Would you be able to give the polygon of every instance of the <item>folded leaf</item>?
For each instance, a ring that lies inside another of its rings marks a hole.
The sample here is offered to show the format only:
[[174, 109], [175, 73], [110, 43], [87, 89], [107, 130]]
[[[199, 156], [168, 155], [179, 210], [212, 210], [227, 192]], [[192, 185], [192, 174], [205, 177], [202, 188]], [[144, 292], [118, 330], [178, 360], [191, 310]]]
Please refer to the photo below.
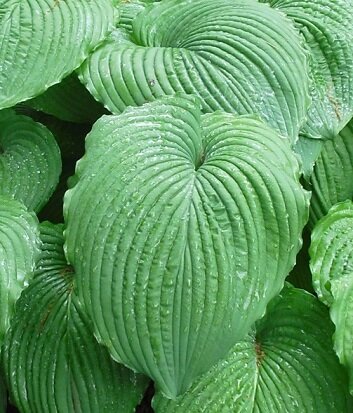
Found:
[[353, 120], [332, 140], [326, 141], [318, 159], [310, 179], [312, 195], [310, 210], [310, 224], [313, 227], [317, 221], [327, 214], [330, 208], [338, 202], [346, 201], [348, 199], [353, 199]]
[[79, 70], [82, 80], [93, 95], [113, 113], [121, 113], [126, 107], [139, 105], [165, 95], [172, 95], [178, 92], [198, 95], [201, 99], [203, 111], [208, 112], [218, 110], [240, 114], [256, 113], [283, 134], [288, 135], [293, 141], [297, 139], [298, 132], [304, 121], [309, 104], [309, 83], [307, 59], [298, 33], [287, 18], [281, 13], [255, 1], [235, 0], [166, 0], [146, 7], [133, 21], [132, 34], [119, 28], [92, 54]]
[[154, 413], [199, 413], [203, 412], [212, 413], [252, 413], [276, 413], [280, 412], [291, 413], [307, 413], [311, 412], [330, 413], [348, 413], [352, 411], [352, 403], [347, 390], [347, 377], [332, 349], [331, 342], [333, 327], [329, 319], [327, 310], [311, 295], [301, 290], [287, 286], [270, 304], [265, 318], [256, 324], [255, 332], [245, 340], [236, 344], [225, 359], [220, 362], [196, 382], [190, 390], [176, 401], [167, 400], [159, 392], [153, 401]]
[[301, 167], [304, 179], [308, 181], [313, 172], [314, 166], [319, 156], [324, 144], [325, 140], [316, 138], [309, 138], [299, 134], [299, 138], [295, 145], [293, 149], [299, 156], [301, 160]]
[[39, 248], [40, 242], [39, 238], [38, 221], [34, 213], [28, 212], [24, 205], [0, 194], [0, 346], [2, 343], [6, 332], [9, 327], [15, 304], [22, 291], [27, 284], [39, 253]]
[[63, 252], [62, 226], [45, 223], [40, 226], [43, 246], [35, 277], [30, 285], [23, 293], [16, 306], [16, 314], [4, 344], [3, 353], [4, 368], [11, 396], [22, 413], [36, 413], [40, 412], [57, 413], [89, 412], [100, 413], [133, 413], [148, 383], [146, 378], [136, 375], [122, 366], [115, 363], [110, 357], [108, 351], [97, 343], [91, 331], [91, 326], [86, 315], [73, 291], [74, 276], [72, 268], [67, 265]]
[[28, 209], [38, 212], [47, 202], [54, 190], [58, 182], [61, 171], [61, 164], [60, 151], [54, 137], [47, 128], [26, 116], [17, 115], [11, 110], [0, 111], [0, 194], [16, 198], [24, 203]]
[[331, 139], [335, 137], [353, 116], [353, 33], [351, 27], [351, 17], [353, 13], [353, 2], [344, 0], [317, 0], [313, 1], [301, 0], [261, 0], [282, 11], [293, 20], [305, 40], [305, 44], [311, 55], [310, 59], [311, 73], [313, 81], [311, 91], [313, 103], [309, 110], [307, 122], [302, 132], [306, 137]]
[[244, 337], [255, 320], [261, 317], [269, 300], [279, 292], [300, 248], [300, 235], [307, 219], [308, 195], [298, 183], [299, 168], [288, 141], [262, 122], [252, 117], [220, 113], [201, 115], [200, 107], [193, 98], [169, 97], [135, 108], [128, 109], [122, 115], [101, 118], [86, 139], [86, 153], [76, 168], [75, 186], [66, 195], [64, 207], [68, 259], [76, 268], [78, 291], [94, 323], [97, 337], [109, 346], [112, 356], [132, 368], [151, 376], [169, 397], [174, 397], [186, 390], [195, 378], [226, 354], [235, 341]]
[[0, 90], [0, 109], [9, 107], [38, 95], [67, 76], [83, 62], [89, 54], [106, 36], [112, 29], [115, 23], [114, 8], [111, 0], [0, 0]]

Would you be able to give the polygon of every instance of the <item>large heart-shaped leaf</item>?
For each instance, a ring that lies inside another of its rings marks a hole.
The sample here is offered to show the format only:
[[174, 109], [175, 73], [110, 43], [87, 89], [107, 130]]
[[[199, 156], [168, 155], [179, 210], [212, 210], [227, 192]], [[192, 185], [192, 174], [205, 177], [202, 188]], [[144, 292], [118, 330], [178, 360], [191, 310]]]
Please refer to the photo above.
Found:
[[48, 129], [42, 125], [25, 116], [17, 115], [11, 110], [0, 111], [0, 194], [6, 195], [17, 199], [21, 201], [30, 209], [38, 212], [43, 207], [50, 197], [54, 190], [58, 182], [61, 171], [61, 162], [60, 151], [54, 137]]
[[265, 318], [257, 323], [253, 333], [245, 340], [236, 344], [225, 359], [220, 362], [196, 382], [188, 392], [175, 402], [164, 398], [160, 393], [154, 398], [153, 405], [155, 413], [199, 413], [203, 412], [212, 413], [280, 413], [310, 413], [348, 413], [352, 411], [352, 401], [349, 396], [346, 373], [340, 365], [331, 345], [333, 326], [329, 319], [327, 310], [311, 295], [303, 291], [288, 286], [270, 304]]
[[310, 250], [314, 286], [320, 299], [331, 307], [330, 311], [331, 317], [336, 326], [334, 341], [335, 349], [342, 363], [349, 369], [350, 377], [350, 390], [353, 395], [353, 321], [352, 317], [353, 305], [353, 205], [351, 201], [335, 204], [323, 219], [319, 221], [312, 234], [312, 242]]
[[4, 196], [0, 195], [0, 345], [9, 326], [15, 304], [21, 292], [28, 282], [29, 277], [35, 265], [35, 262], [39, 253], [39, 237], [38, 222], [34, 213], [29, 213], [23, 204]]
[[248, 116], [239, 117], [221, 112], [203, 115], [198, 104], [191, 98], [171, 97], [125, 111], [122, 115], [100, 118], [86, 141], [86, 155], [77, 165], [76, 186], [66, 194], [65, 207], [68, 260], [76, 267], [78, 292], [89, 312], [100, 340], [108, 345], [113, 357], [134, 369], [148, 374], [168, 396], [173, 397], [186, 390], [195, 377], [206, 370], [229, 350], [236, 340], [244, 337], [254, 321], [262, 315], [269, 300], [279, 292], [300, 248], [300, 235], [307, 217], [308, 196], [298, 182], [299, 168], [288, 141], [260, 121]]
[[23, 293], [16, 306], [16, 313], [4, 344], [3, 353], [5, 372], [11, 396], [22, 413], [36, 413], [40, 412], [53, 413], [133, 413], [147, 386], [148, 379], [142, 376], [138, 376], [112, 360], [107, 350], [99, 345], [94, 338], [88, 319], [73, 291], [74, 274], [72, 268], [68, 267], [63, 252], [62, 226], [45, 223], [40, 226], [43, 243], [41, 258], [38, 264], [34, 279], [30, 285]]
[[256, 113], [279, 131], [295, 140], [305, 117], [310, 102], [307, 60], [299, 34], [285, 16], [266, 5], [255, 1], [233, 0], [166, 0], [146, 7], [134, 20], [131, 34], [121, 29], [116, 30], [87, 60], [80, 69], [82, 79], [92, 94], [114, 113], [121, 113], [127, 106], [140, 105], [155, 98], [179, 92], [198, 95], [201, 99], [203, 110], [209, 113], [219, 109], [239, 114]]
[[332, 140], [326, 141], [315, 165], [314, 171], [310, 178], [310, 182], [312, 191], [312, 196], [310, 210], [310, 223], [313, 227], [317, 221], [328, 213], [329, 209], [338, 202], [353, 198], [353, 120]]
[[66, 78], [60, 83], [53, 86], [41, 95], [27, 102], [28, 105], [37, 110], [53, 115], [58, 118], [69, 122], [88, 123], [93, 123], [106, 112], [101, 104], [96, 101], [78, 79], [76, 74], [72, 74]]
[[353, 2], [345, 0], [317, 0], [313, 1], [301, 0], [261, 0], [286, 13], [288, 17], [292, 19], [305, 40], [306, 47], [310, 52], [310, 63], [313, 82], [311, 92], [313, 103], [309, 110], [307, 122], [302, 132], [306, 137], [331, 139], [335, 137], [353, 116], [353, 32], [351, 28], [351, 17], [353, 13]]
[[113, 4], [111, 0], [0, 0], [0, 109], [12, 106], [20, 102], [38, 95], [68, 75], [82, 63], [88, 55], [106, 36], [114, 28], [115, 20]]

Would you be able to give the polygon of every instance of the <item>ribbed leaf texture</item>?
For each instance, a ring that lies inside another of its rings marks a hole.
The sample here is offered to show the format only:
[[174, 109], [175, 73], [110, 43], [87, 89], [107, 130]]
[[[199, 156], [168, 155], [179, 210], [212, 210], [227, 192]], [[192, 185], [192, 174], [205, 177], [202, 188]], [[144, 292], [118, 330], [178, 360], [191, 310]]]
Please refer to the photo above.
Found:
[[51, 132], [45, 127], [26, 116], [16, 114], [11, 110], [5, 110], [0, 112], [0, 194], [9, 196], [19, 200], [25, 204], [28, 209], [38, 212], [46, 203], [52, 194], [58, 182], [61, 171], [61, 162], [60, 151], [55, 139]]
[[296, 255], [301, 245], [300, 236], [308, 215], [308, 195], [298, 183], [299, 168], [288, 141], [256, 118], [220, 113], [201, 115], [200, 105], [193, 98], [169, 97], [140, 107], [126, 110], [122, 115], [101, 118], [86, 139], [86, 154], [77, 167], [74, 188], [66, 193], [64, 209], [67, 228], [67, 258], [76, 268], [78, 292], [91, 316], [99, 340], [108, 345], [113, 357], [134, 369], [150, 376], [170, 398], [186, 390], [194, 379], [227, 353], [235, 341], [244, 337], [255, 320], [262, 315], [269, 300], [281, 290], [285, 277], [294, 264]]
[[334, 345], [341, 362], [348, 368], [350, 375], [350, 390], [353, 395], [353, 322], [352, 318], [353, 304], [353, 204], [350, 200], [333, 206], [325, 217], [317, 223], [312, 234], [312, 242], [310, 250], [314, 287], [320, 299], [331, 307], [330, 311], [331, 317], [336, 327], [334, 338]]
[[20, 102], [38, 95], [67, 76], [83, 62], [91, 51], [101, 42], [112, 29], [116, 21], [112, 0], [0, 0], [0, 109], [10, 107]]
[[119, 28], [123, 28], [130, 32], [133, 30], [132, 26], [133, 22], [136, 17], [146, 6], [146, 2], [137, 0], [132, 1], [119, 3], [118, 8], [120, 15], [119, 24]]
[[337, 358], [332, 348], [331, 339], [333, 328], [326, 309], [315, 297], [301, 290], [288, 286], [270, 304], [265, 318], [256, 324], [255, 331], [245, 340], [236, 344], [229, 353], [227, 357], [216, 365], [196, 382], [190, 390], [176, 401], [169, 400], [158, 394], [154, 397], [153, 404], [155, 413], [234, 413], [319, 413], [347, 413], [352, 411], [352, 402], [349, 396], [346, 373]]
[[310, 224], [312, 228], [317, 221], [326, 215], [331, 207], [339, 202], [353, 199], [353, 120], [332, 140], [326, 141], [315, 165], [310, 181], [312, 192], [312, 196], [310, 210]]
[[72, 269], [66, 263], [63, 250], [62, 226], [45, 223], [40, 226], [43, 246], [41, 255], [33, 281], [23, 293], [16, 306], [16, 313], [3, 348], [3, 361], [5, 373], [11, 397], [22, 413], [37, 413], [41, 412], [52, 413], [133, 413], [143, 394], [148, 382], [147, 378], [136, 375], [111, 359], [107, 350], [97, 343], [92, 333], [90, 324], [73, 290], [74, 275]]
[[82, 123], [93, 123], [106, 112], [103, 106], [94, 99], [87, 90], [80, 82], [75, 74], [71, 74], [60, 83], [53, 86], [41, 95], [27, 102], [28, 105], [37, 110], [54, 116], [64, 121]]
[[264, 4], [249, 0], [193, 0], [166, 0], [148, 6], [132, 21], [132, 33], [118, 28], [88, 59], [79, 70], [83, 81], [93, 95], [113, 113], [120, 113], [128, 106], [135, 106], [165, 95], [171, 95], [178, 92], [198, 95], [201, 99], [204, 112], [219, 110], [240, 114], [256, 113], [277, 130], [295, 140], [302, 125], [309, 105], [309, 68], [299, 33], [284, 15]]
[[24, 205], [10, 198], [0, 195], [0, 346], [2, 343], [6, 332], [9, 327], [15, 304], [25, 286], [27, 285], [30, 275], [34, 268], [36, 260], [39, 254], [40, 242], [39, 236], [38, 221], [34, 213], [28, 212]]
[[260, 0], [269, 3], [275, 8], [283, 12], [294, 21], [296, 26], [304, 38], [306, 46], [311, 55], [310, 63], [313, 82], [311, 92], [313, 103], [308, 114], [308, 120], [302, 132], [305, 136], [313, 138], [333, 139], [353, 116], [353, 33], [351, 29], [351, 17], [353, 13], [353, 2], [349, 0], [317, 0], [313, 1], [301, 0]]

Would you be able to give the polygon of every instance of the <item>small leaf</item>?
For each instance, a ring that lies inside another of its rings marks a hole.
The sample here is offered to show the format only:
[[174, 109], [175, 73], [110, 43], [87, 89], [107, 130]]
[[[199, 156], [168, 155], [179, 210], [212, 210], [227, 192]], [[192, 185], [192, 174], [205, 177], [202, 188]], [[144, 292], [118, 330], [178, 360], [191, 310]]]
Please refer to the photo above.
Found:
[[312, 175], [315, 164], [323, 148], [324, 140], [320, 139], [313, 139], [306, 137], [302, 135], [299, 135], [299, 138], [294, 147], [294, 151], [298, 154], [301, 160], [302, 172], [305, 179], [309, 180], [311, 175]]
[[23, 293], [16, 306], [16, 313], [4, 344], [3, 351], [4, 368], [10, 395], [22, 413], [77, 413], [133, 413], [148, 383], [148, 379], [137, 375], [111, 360], [108, 351], [97, 343], [91, 331], [91, 325], [73, 290], [74, 276], [72, 268], [67, 265], [62, 247], [64, 242], [61, 225], [55, 226], [46, 222], [40, 226], [43, 243], [42, 252], [33, 281]]
[[21, 115], [17, 115], [11, 110], [0, 111], [0, 194], [6, 195], [22, 201], [26, 205], [28, 209], [38, 212], [47, 202], [54, 190], [58, 182], [61, 171], [61, 164], [60, 151], [55, 139], [51, 133], [47, 128], [28, 117]]

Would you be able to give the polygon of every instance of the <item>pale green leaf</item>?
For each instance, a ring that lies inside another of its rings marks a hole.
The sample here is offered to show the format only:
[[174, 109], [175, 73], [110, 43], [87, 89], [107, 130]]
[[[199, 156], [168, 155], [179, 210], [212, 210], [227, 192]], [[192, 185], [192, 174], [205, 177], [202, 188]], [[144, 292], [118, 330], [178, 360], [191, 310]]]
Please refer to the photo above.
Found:
[[118, 8], [120, 15], [119, 24], [119, 28], [123, 28], [131, 32], [132, 32], [132, 26], [133, 22], [136, 17], [146, 6], [146, 2], [141, 0], [135, 0], [131, 1], [123, 2], [118, 4]]
[[28, 117], [21, 115], [17, 115], [11, 110], [0, 111], [0, 194], [10, 196], [23, 202], [28, 209], [38, 212], [47, 202], [54, 190], [58, 182], [61, 171], [61, 164], [60, 151], [53, 135], [47, 128]]
[[257, 114], [283, 134], [295, 141], [305, 118], [310, 101], [307, 57], [302, 46], [299, 34], [284, 15], [266, 5], [253, 1], [233, 0], [166, 0], [146, 7], [133, 21], [132, 34], [119, 28], [91, 55], [79, 70], [82, 80], [93, 95], [113, 113], [122, 113], [127, 106], [139, 106], [158, 97], [174, 94], [178, 92], [198, 95], [201, 99], [203, 112], [211, 112], [218, 110], [240, 114]]
[[114, 26], [116, 21], [112, 0], [0, 0], [0, 109], [10, 107], [22, 101], [35, 97], [67, 76], [81, 64], [98, 44], [104, 39]]
[[38, 221], [34, 213], [28, 212], [24, 205], [7, 197], [0, 195], [0, 346], [2, 343], [6, 332], [9, 327], [15, 304], [25, 286], [26, 286], [33, 270], [39, 253], [39, 248], [40, 242], [39, 238]]
[[301, 167], [303, 175], [306, 180], [309, 180], [311, 175], [312, 175], [315, 164], [323, 148], [324, 143], [324, 139], [310, 138], [306, 137], [300, 134], [299, 138], [294, 147], [294, 151], [298, 154], [301, 160]]
[[315, 297], [301, 290], [287, 286], [270, 304], [265, 318], [256, 324], [255, 332], [247, 339], [235, 345], [225, 359], [221, 361], [195, 383], [191, 389], [176, 401], [167, 400], [159, 392], [152, 401], [155, 413], [296, 413], [348, 413], [352, 411], [352, 401], [348, 395], [347, 377], [332, 348], [331, 340], [333, 326], [329, 319], [327, 310]]
[[353, 204], [350, 200], [334, 205], [325, 217], [317, 223], [312, 234], [312, 242], [310, 250], [312, 269], [315, 289], [320, 299], [331, 307], [330, 311], [331, 317], [336, 327], [334, 338], [334, 347], [342, 363], [348, 368], [350, 376], [350, 390], [353, 395], [353, 322], [352, 318], [353, 304]]
[[310, 62], [312, 82], [311, 92], [313, 103], [309, 110], [307, 123], [301, 132], [307, 137], [316, 138], [333, 139], [353, 116], [353, 33], [352, 28], [353, 2], [349, 0], [317, 0], [313, 1], [303, 0], [260, 0], [270, 3], [273, 7], [282, 11], [293, 21], [305, 40], [305, 44], [311, 55]]
[[326, 141], [315, 165], [315, 167], [310, 179], [312, 193], [312, 197], [310, 211], [310, 223], [313, 227], [317, 221], [328, 213], [329, 209], [338, 202], [346, 201], [353, 198], [353, 120], [332, 140]]
[[194, 379], [227, 353], [235, 341], [244, 337], [255, 320], [261, 317], [269, 300], [279, 292], [300, 248], [301, 233], [308, 216], [308, 195], [299, 184], [299, 166], [288, 141], [258, 119], [219, 112], [202, 116], [199, 104], [192, 98], [168, 97], [137, 108], [130, 108], [121, 115], [100, 118], [86, 139], [86, 154], [78, 164], [73, 188], [66, 193], [64, 209], [66, 223], [67, 257], [77, 270], [77, 289], [95, 325], [96, 336], [109, 346], [112, 356], [135, 370], [148, 374], [168, 396], [173, 397], [186, 390]]

